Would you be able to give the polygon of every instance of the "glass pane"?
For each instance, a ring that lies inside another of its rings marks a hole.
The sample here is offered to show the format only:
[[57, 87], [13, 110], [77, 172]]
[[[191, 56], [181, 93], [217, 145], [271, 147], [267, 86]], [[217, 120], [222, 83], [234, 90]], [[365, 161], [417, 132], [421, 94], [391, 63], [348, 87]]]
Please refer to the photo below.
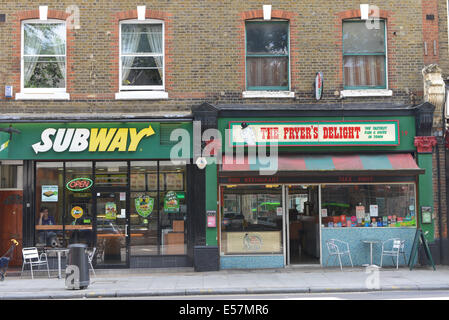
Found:
[[385, 56], [344, 56], [344, 75], [345, 87], [386, 87], [385, 78]]
[[121, 50], [122, 54], [145, 53], [163, 53], [162, 47], [162, 24], [122, 24], [121, 37]]
[[0, 167], [0, 188], [7, 188], [5, 189], [13, 188], [17, 188], [22, 186], [22, 184], [19, 180], [23, 179], [22, 173], [23, 171], [23, 166], [2, 164]]
[[319, 209], [318, 186], [313, 186], [302, 185], [298, 186], [289, 186], [288, 191], [287, 211], [289, 215], [289, 234], [288, 244], [290, 264], [307, 263], [319, 263], [320, 252], [319, 249]]
[[68, 244], [77, 243], [84, 243], [93, 248], [94, 241], [92, 227], [93, 223], [92, 190], [93, 183], [92, 178], [92, 162], [66, 162], [66, 178], [65, 195], [66, 199], [65, 228], [66, 231], [65, 238]]
[[[157, 161], [133, 161], [131, 164], [131, 190], [137, 192], [131, 192], [131, 211], [130, 215], [131, 221], [131, 255], [135, 256], [150, 255], [158, 255], [158, 223], [159, 211], [156, 191], [149, 192], [150, 186], [146, 183], [148, 174], [152, 176], [157, 174]], [[155, 190], [157, 190], [157, 178], [155, 184]]]
[[322, 218], [322, 224], [326, 227], [348, 227], [349, 225], [360, 227], [397, 227], [416, 226], [415, 189], [415, 184], [385, 184], [381, 185], [323, 185], [321, 190], [322, 198], [321, 208], [326, 210], [327, 216]]
[[65, 57], [24, 57], [24, 88], [65, 88], [65, 77], [66, 71]]
[[164, 176], [165, 183], [165, 191], [159, 193], [160, 208], [161, 250], [161, 254], [165, 255], [186, 254], [187, 234], [186, 224], [187, 210], [187, 200], [186, 185], [185, 181], [186, 177], [186, 165], [174, 165], [168, 161], [160, 161], [160, 174]]
[[124, 192], [102, 192], [97, 194], [97, 246], [98, 252], [96, 256], [97, 264], [126, 264], [126, 239], [125, 235], [126, 219], [126, 197], [122, 197]]
[[282, 253], [283, 248], [282, 239], [282, 219], [283, 215], [282, 200], [282, 190], [280, 185], [266, 185], [264, 186], [244, 186], [232, 187], [230, 186], [222, 187], [221, 234], [221, 249], [224, 254], [247, 254], [270, 253]]
[[247, 54], [277, 54], [288, 55], [288, 22], [247, 22], [246, 28]]
[[96, 162], [95, 167], [95, 182], [94, 182], [97, 187], [127, 187], [127, 173], [128, 169], [127, 162]]
[[66, 37], [66, 29], [64, 23], [53, 24], [27, 23], [24, 26], [24, 55], [65, 55]]
[[163, 57], [122, 57], [122, 86], [139, 86], [158, 85], [162, 85], [163, 65]]
[[247, 83], [248, 87], [288, 87], [288, 57], [281, 57], [277, 58], [269, 57], [260, 57], [254, 58], [247, 57]]
[[378, 29], [368, 29], [364, 20], [359, 22], [343, 22], [343, 43], [344, 53], [385, 53], [385, 22], [380, 20]]
[[63, 162], [38, 162], [36, 165], [36, 226], [35, 239], [37, 247], [57, 247], [63, 245], [62, 231], [63, 217], [63, 202], [62, 198], [64, 185], [63, 166]]

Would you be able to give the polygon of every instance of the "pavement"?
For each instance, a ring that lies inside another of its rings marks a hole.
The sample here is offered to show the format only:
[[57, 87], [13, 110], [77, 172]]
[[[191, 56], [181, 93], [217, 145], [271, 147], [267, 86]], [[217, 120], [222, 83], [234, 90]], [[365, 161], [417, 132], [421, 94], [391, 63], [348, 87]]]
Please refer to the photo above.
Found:
[[67, 289], [65, 285], [64, 273], [62, 279], [57, 279], [57, 271], [53, 270], [49, 279], [46, 271], [35, 272], [33, 280], [28, 270], [21, 275], [19, 270], [8, 270], [4, 281], [0, 283], [0, 300], [35, 299], [71, 299], [133, 297], [178, 296], [253, 294], [362, 292], [375, 291], [436, 290], [449, 290], [449, 266], [437, 266], [435, 272], [431, 267], [423, 266], [417, 266], [411, 272], [406, 266], [398, 269], [392, 268], [369, 268], [362, 267], [346, 268], [342, 271], [338, 268], [323, 268], [319, 266], [306, 266], [276, 269], [225, 270], [206, 272], [195, 272], [192, 268], [170, 269], [152, 269], [96, 270], [96, 275], [90, 274], [90, 280], [87, 288], [79, 290]]

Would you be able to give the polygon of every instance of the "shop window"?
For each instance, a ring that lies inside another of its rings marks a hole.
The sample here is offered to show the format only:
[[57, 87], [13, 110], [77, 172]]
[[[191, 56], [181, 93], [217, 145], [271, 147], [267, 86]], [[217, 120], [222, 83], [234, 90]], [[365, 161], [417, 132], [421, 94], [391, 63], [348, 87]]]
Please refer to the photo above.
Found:
[[159, 210], [157, 198], [158, 196], [158, 176], [157, 178], [158, 167], [156, 161], [133, 161], [131, 164], [131, 175], [130, 179], [131, 193], [131, 211], [130, 215], [131, 219], [131, 253], [133, 256], [158, 255], [158, 230]]
[[92, 162], [66, 162], [65, 167], [65, 201], [66, 208], [64, 221], [65, 227], [65, 238], [67, 243], [84, 243], [92, 248], [94, 242], [93, 231], [93, 213], [92, 188], [93, 184], [92, 171]]
[[22, 34], [23, 38], [22, 45], [22, 68], [21, 73], [22, 77], [21, 86], [22, 93], [64, 93], [66, 90], [66, 27], [65, 23], [57, 20], [48, 20], [44, 21], [36, 20], [27, 20], [22, 23]]
[[221, 254], [280, 254], [283, 252], [282, 237], [282, 219], [283, 215], [282, 202], [282, 191], [281, 186], [275, 185], [253, 186], [230, 186], [221, 187], [222, 196], [221, 219]]
[[135, 256], [154, 255], [186, 255], [187, 233], [186, 222], [187, 214], [186, 164], [173, 165], [170, 161], [132, 161], [131, 167], [131, 255]]
[[62, 245], [63, 239], [63, 200], [62, 200], [64, 184], [64, 166], [62, 162], [40, 162], [36, 164], [36, 230], [35, 235], [36, 246], [58, 246]]
[[325, 227], [412, 227], [416, 226], [416, 206], [415, 184], [377, 184], [375, 185], [322, 185], [321, 189], [322, 199], [321, 205], [322, 225]]
[[186, 254], [186, 249], [187, 241], [186, 236], [187, 232], [186, 228], [187, 210], [186, 183], [186, 168], [185, 164], [174, 165], [169, 161], [161, 161], [159, 165], [159, 200], [160, 216], [159, 220], [161, 232], [161, 255]]
[[164, 90], [164, 45], [163, 38], [164, 26], [161, 21], [153, 20], [147, 20], [143, 22], [135, 20], [122, 21], [120, 25], [120, 90]]
[[270, 90], [277, 91], [284, 91], [289, 90], [289, 24], [285, 21], [246, 21], [246, 72], [247, 90], [266, 91]]
[[0, 164], [0, 189], [22, 189], [23, 183], [23, 165], [18, 165]]
[[358, 20], [356, 21], [349, 20], [343, 22], [343, 52], [344, 90], [371, 89], [387, 89], [386, 47], [386, 36], [385, 21], [379, 21], [378, 27], [373, 25], [372, 28], [368, 28], [366, 22]]

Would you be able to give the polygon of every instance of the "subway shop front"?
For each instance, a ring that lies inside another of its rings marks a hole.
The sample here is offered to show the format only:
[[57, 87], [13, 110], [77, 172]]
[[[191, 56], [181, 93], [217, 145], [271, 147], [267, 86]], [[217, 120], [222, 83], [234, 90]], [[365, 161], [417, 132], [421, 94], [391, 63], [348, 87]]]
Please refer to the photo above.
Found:
[[192, 267], [193, 261], [193, 244], [198, 231], [192, 226], [197, 218], [192, 212], [196, 201], [202, 202], [198, 197], [193, 198], [190, 186], [195, 175], [190, 152], [192, 148], [192, 122], [188, 119], [156, 121], [150, 119], [131, 122], [127, 121], [95, 122], [90, 121], [68, 122], [19, 122], [2, 124], [0, 157], [2, 170], [6, 170], [18, 180], [22, 201], [19, 229], [23, 247], [35, 246], [42, 250], [53, 248], [62, 248], [74, 243], [83, 243], [91, 248], [96, 247], [95, 264], [98, 268]]

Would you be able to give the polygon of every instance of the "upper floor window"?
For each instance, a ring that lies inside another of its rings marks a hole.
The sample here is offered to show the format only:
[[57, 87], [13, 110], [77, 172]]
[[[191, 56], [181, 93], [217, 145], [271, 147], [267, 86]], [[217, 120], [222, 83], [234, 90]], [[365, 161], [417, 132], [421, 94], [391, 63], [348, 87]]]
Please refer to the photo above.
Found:
[[355, 21], [343, 21], [343, 49], [344, 81], [344, 89], [387, 89], [386, 45], [386, 38], [385, 21], [381, 20], [378, 25], [372, 25], [369, 29], [365, 21], [355, 20]]
[[246, 21], [246, 76], [247, 90], [259, 90], [257, 91], [272, 90], [276, 91], [285, 90], [289, 90], [289, 25], [287, 21]]
[[66, 92], [66, 28], [65, 23], [58, 20], [48, 20], [44, 21], [38, 20], [28, 20], [22, 22], [22, 39], [21, 88], [22, 92], [29, 93]]
[[139, 20], [131, 20], [127, 21], [122, 21], [120, 25], [120, 90], [164, 90], [164, 43], [163, 41], [164, 25], [161, 21], [153, 20], [137, 21]]

